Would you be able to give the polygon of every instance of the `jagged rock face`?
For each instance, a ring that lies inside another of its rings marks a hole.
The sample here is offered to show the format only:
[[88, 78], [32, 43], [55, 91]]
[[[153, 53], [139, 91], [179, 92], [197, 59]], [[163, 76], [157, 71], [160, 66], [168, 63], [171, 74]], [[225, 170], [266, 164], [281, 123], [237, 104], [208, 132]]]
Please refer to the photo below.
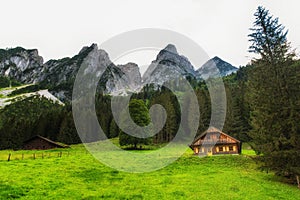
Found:
[[[88, 66], [83, 73], [90, 74], [96, 74], [96, 76], [99, 81], [98, 89], [108, 94], [117, 95], [122, 95], [127, 94], [128, 91], [132, 92], [137, 90], [141, 84], [141, 76], [139, 72], [139, 69], [137, 65], [133, 63], [129, 63], [125, 65], [121, 65], [117, 66], [111, 62], [108, 55], [105, 51], [100, 49], [94, 48], [95, 49], [91, 52], [89, 54], [83, 62], [83, 65]], [[94, 81], [97, 82], [97, 80]]]
[[179, 55], [175, 46], [171, 44], [169, 44], [169, 45], [159, 52], [156, 59], [150, 65], [146, 71], [143, 77], [143, 82], [144, 84], [155, 83], [161, 85], [165, 82], [169, 81], [175, 78], [177, 78], [181, 76], [187, 77], [188, 76], [195, 77], [196, 73], [193, 66], [187, 58], [181, 55]]
[[123, 77], [126, 81], [128, 85], [128, 89], [131, 91], [137, 91], [141, 86], [142, 81], [141, 76], [138, 65], [134, 63], [128, 63], [124, 65], [118, 65], [117, 67], [121, 69], [121, 70], [124, 74], [125, 77]]
[[[71, 100], [73, 87], [74, 82], [79, 69], [83, 65], [87, 66], [84, 73], [94, 74], [100, 79], [98, 89], [106, 93], [118, 95], [126, 93], [128, 91], [135, 91], [141, 84], [141, 77], [137, 65], [133, 63], [129, 63], [125, 65], [118, 66], [118, 67], [111, 62], [108, 55], [104, 50], [98, 49], [98, 45], [94, 44], [89, 47], [84, 47], [78, 54], [71, 58], [65, 58], [57, 60], [50, 60], [43, 65], [43, 58], [39, 56], [37, 50], [26, 50], [22, 48], [18, 48], [10, 50], [0, 50], [0, 74], [13, 78], [23, 83], [38, 83], [44, 87], [49, 89], [49, 91], [61, 100]], [[103, 75], [99, 77], [101, 73]]]
[[[175, 46], [171, 44], [167, 45], [164, 49], [160, 51], [156, 58], [150, 65], [142, 78], [138, 67], [135, 63], [130, 63], [116, 66], [109, 58], [108, 54], [104, 50], [98, 49], [98, 45], [94, 44], [88, 47], [84, 47], [78, 54], [71, 58], [65, 58], [57, 60], [53, 60], [43, 63], [43, 58], [39, 56], [37, 50], [27, 50], [20, 47], [6, 50], [0, 50], [0, 75], [8, 76], [17, 80], [23, 83], [38, 83], [61, 100], [71, 100], [74, 82], [79, 69], [82, 65], [86, 66], [84, 73], [91, 74], [99, 80], [97, 88], [105, 93], [115, 95], [123, 95], [129, 92], [135, 92], [140, 90], [145, 84], [154, 83], [160, 85], [168, 81], [171, 81], [183, 76], [185, 77], [200, 78], [206, 79], [210, 76], [218, 74], [218, 68], [222, 77], [238, 70], [228, 63], [217, 57], [210, 60], [196, 71], [190, 62], [186, 57], [179, 55]], [[214, 64], [217, 68], [213, 69]]]
[[36, 49], [30, 50], [26, 50], [20, 47], [16, 47], [18, 48], [8, 49], [6, 50], [0, 49], [0, 74], [4, 76], [7, 76], [12, 77], [17, 80], [24, 83], [33, 83], [37, 82], [39, 77], [40, 77], [43, 65], [43, 59], [42, 57], [38, 55], [38, 51]]
[[[105, 93], [115, 95], [120, 95], [124, 94], [129, 91], [141, 84], [137, 82], [142, 78], [138, 77], [136, 82], [134, 78], [136, 75], [136, 70], [132, 70], [138, 68], [135, 64], [125, 65], [121, 67], [117, 67], [114, 63], [111, 62], [107, 53], [103, 50], [98, 48], [96, 44], [94, 44], [90, 47], [84, 47], [79, 53], [79, 54], [70, 59], [68, 58], [56, 61], [50, 61], [45, 64], [45, 69], [47, 72], [41, 79], [41, 83], [52, 85], [53, 89], [51, 90], [58, 98], [70, 100], [74, 82], [79, 69], [82, 66], [87, 67], [83, 70], [85, 75], [90, 74], [96, 79], [92, 81], [96, 84], [98, 83], [97, 90]], [[132, 71], [135, 74], [131, 75]]]
[[98, 51], [98, 46], [94, 44], [89, 47], [84, 47], [78, 54], [71, 58], [65, 58], [57, 60], [50, 60], [43, 65], [42, 73], [38, 80], [39, 83], [47, 88], [49, 88], [50, 92], [62, 100], [70, 100], [72, 95], [72, 91], [74, 82], [79, 69], [85, 58], [94, 51]]
[[222, 77], [228, 75], [237, 71], [239, 69], [224, 61], [218, 57], [214, 57], [208, 61], [197, 70], [198, 76], [198, 78], [206, 79], [210, 77]]
[[88, 73], [96, 73], [94, 70], [97, 68], [92, 66], [100, 63], [103, 65], [107, 66], [111, 63], [109, 59], [108, 55], [104, 50], [99, 50], [96, 44], [91, 45], [93, 46], [88, 47], [84, 47], [78, 54], [71, 58], [65, 58], [58, 60], [51, 60], [45, 63], [43, 70], [43, 75], [40, 80], [40, 82], [47, 83], [51, 85], [59, 85], [71, 81], [73, 82], [75, 79], [79, 69], [86, 59], [96, 60], [91, 58], [96, 56], [97, 63], [91, 63], [85, 72]]

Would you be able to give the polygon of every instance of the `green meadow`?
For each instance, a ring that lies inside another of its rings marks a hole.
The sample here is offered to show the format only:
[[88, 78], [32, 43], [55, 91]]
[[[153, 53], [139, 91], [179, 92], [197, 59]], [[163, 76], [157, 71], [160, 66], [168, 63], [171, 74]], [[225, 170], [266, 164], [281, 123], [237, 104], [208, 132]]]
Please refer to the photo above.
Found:
[[[238, 155], [214, 156], [201, 158], [192, 155], [192, 151], [188, 150], [180, 159], [168, 166], [157, 171], [146, 173], [131, 173], [121, 172], [110, 168], [102, 164], [86, 151], [82, 145], [75, 145], [68, 149], [45, 151], [0, 151], [0, 199], [117, 199], [235, 199], [300, 199], [300, 190], [294, 185], [290, 185], [282, 182], [272, 173], [261, 172], [253, 159], [254, 153], [246, 144], [243, 155]], [[7, 162], [8, 153], [11, 153], [11, 161]]]

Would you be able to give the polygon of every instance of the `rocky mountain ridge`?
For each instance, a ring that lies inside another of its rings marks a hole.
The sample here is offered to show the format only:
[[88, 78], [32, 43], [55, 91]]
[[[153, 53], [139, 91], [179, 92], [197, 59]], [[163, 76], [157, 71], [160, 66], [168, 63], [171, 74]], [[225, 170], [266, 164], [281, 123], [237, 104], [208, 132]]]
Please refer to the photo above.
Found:
[[[56, 60], [50, 60], [44, 63], [42, 58], [36, 49], [29, 50], [19, 47], [11, 49], [0, 50], [0, 75], [9, 77], [15, 79], [24, 84], [37, 83], [49, 91], [61, 100], [71, 100], [73, 84], [79, 69], [83, 65], [87, 65], [85, 73], [94, 73], [100, 80], [98, 88], [105, 93], [115, 95], [122, 95], [131, 92], [137, 91], [146, 84], [153, 83], [160, 85], [179, 76], [190, 77], [197, 79], [206, 78], [208, 72], [211, 72], [211, 66], [215, 65], [219, 70], [222, 77], [237, 70], [238, 69], [217, 57], [210, 60], [197, 70], [185, 56], [179, 54], [175, 46], [170, 44], [160, 51], [155, 60], [150, 64], [142, 78], [141, 76], [138, 65], [134, 63], [129, 63], [122, 65], [116, 65], [112, 63], [107, 52], [99, 48], [95, 43], [90, 46], [82, 48], [79, 53], [71, 58], [68, 57]], [[102, 72], [102, 78], [98, 77]]]

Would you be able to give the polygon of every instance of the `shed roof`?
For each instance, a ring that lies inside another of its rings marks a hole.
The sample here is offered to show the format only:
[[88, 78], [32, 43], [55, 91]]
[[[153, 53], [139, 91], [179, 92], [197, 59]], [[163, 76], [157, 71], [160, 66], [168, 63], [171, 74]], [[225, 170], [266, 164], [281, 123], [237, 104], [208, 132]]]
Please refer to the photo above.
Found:
[[49, 139], [39, 135], [35, 135], [37, 136], [34, 136], [31, 138], [25, 141], [24, 144], [25, 144], [37, 138], [39, 138], [60, 148], [66, 148], [70, 146], [62, 144], [61, 143], [55, 142]]

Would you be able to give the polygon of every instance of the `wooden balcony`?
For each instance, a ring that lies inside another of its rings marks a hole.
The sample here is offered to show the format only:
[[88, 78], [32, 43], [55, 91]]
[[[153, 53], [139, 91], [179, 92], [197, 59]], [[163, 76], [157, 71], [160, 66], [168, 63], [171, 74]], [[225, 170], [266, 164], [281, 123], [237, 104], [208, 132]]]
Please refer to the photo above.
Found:
[[218, 140], [201, 140], [195, 143], [194, 145], [199, 145], [201, 146], [203, 144], [209, 145], [220, 144], [234, 144], [235, 142], [231, 140], [224, 139], [220, 139]]

